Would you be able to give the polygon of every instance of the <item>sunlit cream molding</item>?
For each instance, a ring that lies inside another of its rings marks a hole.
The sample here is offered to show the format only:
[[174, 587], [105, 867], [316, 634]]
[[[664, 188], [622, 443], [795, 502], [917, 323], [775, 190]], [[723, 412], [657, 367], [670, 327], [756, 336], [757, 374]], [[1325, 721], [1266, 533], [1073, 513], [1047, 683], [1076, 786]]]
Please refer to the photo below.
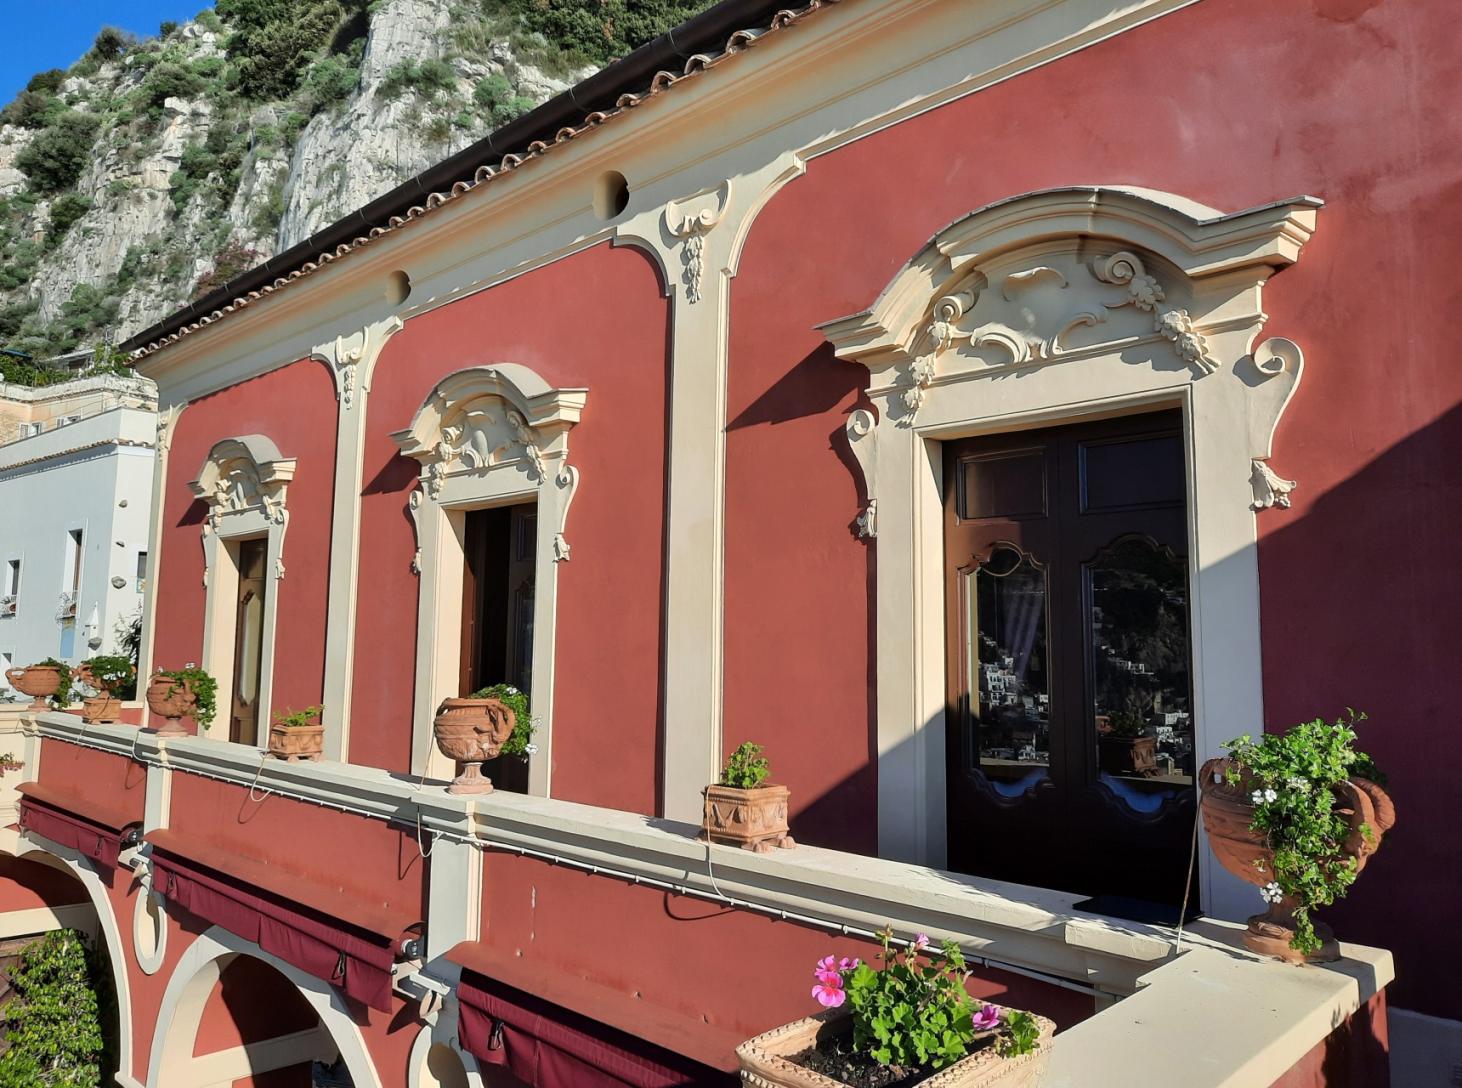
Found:
[[[263, 595], [262, 644], [257, 701], [260, 722], [269, 720], [280, 582], [286, 575], [283, 554], [289, 519], [287, 492], [296, 470], [295, 458], [285, 458], [271, 439], [258, 434], [223, 439], [214, 445], [189, 489], [207, 505], [207, 515], [200, 534], [204, 551], [205, 614], [203, 667], [218, 680], [218, 706], [232, 706], [239, 570], [238, 542], [258, 538], [266, 540], [266, 569], [273, 583]], [[228, 723], [218, 719], [210, 731], [226, 736]]]
[[430, 393], [408, 427], [392, 436], [402, 454], [420, 464], [418, 484], [408, 499], [408, 511], [416, 531], [416, 550], [410, 565], [420, 576], [414, 716], [413, 772], [451, 777], [450, 765], [431, 747], [432, 719], [440, 699], [457, 694], [466, 513], [475, 509], [532, 501], [537, 505], [531, 702], [541, 756], [530, 761], [530, 792], [546, 796], [550, 789], [557, 564], [570, 558], [566, 518], [581, 476], [568, 462], [569, 436], [587, 401], [586, 389], [554, 389], [527, 367], [508, 363], [464, 369], [448, 376]]
[[[1187, 443], [1196, 724], [1200, 753], [1210, 756], [1239, 723], [1262, 722], [1255, 509], [1284, 503], [1292, 484], [1267, 468], [1274, 429], [1301, 376], [1303, 357], [1297, 345], [1276, 337], [1254, 346], [1265, 321], [1260, 295], [1269, 276], [1296, 260], [1315, 226], [1320, 200], [1304, 197], [1227, 215], [1174, 195], [1120, 188], [1084, 187], [1030, 193], [979, 209], [942, 230], [896, 275], [868, 311], [821, 326], [839, 357], [869, 370], [868, 405], [851, 412], [845, 431], [863, 479], [866, 503], [857, 523], [861, 537], [877, 540], [879, 839], [884, 856], [942, 864], [945, 852], [941, 440], [1159, 407], [1183, 408]], [[1209, 910], [1247, 908], [1215, 872], [1204, 879]]]
[[365, 324], [358, 330], [316, 345], [310, 355], [327, 365], [334, 380], [338, 406], [337, 435], [332, 509], [329, 584], [329, 622], [326, 633], [326, 658], [322, 721], [325, 728], [324, 748], [327, 758], [344, 759], [348, 757], [357, 615], [360, 542], [359, 524], [368, 398], [375, 367], [388, 340], [405, 327], [401, 317], [393, 314]]
[[[685, 267], [682, 279], [686, 286], [686, 301], [693, 305], [701, 300], [701, 290], [705, 269], [705, 236], [722, 221], [730, 205], [732, 181], [728, 179], [713, 191], [709, 190], [684, 200], [673, 200], [666, 202], [663, 214], [666, 228], [673, 237], [683, 241], [681, 260]], [[714, 196], [714, 202], [708, 206], [698, 207], [705, 202], [698, 198]], [[687, 210], [698, 206], [694, 212]]]

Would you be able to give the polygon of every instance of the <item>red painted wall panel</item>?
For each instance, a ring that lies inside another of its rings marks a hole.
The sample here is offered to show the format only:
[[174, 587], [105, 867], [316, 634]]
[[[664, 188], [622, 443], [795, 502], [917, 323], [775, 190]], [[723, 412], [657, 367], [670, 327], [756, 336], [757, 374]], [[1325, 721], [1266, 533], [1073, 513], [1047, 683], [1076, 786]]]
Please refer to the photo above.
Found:
[[66, 872], [40, 861], [0, 854], [0, 914], [15, 911], [79, 904], [89, 904], [90, 900], [83, 886]]
[[[1302, 260], [1266, 288], [1267, 334], [1294, 337], [1307, 353], [1306, 375], [1277, 435], [1273, 467], [1300, 482], [1293, 507], [1260, 517], [1266, 712], [1270, 728], [1354, 704], [1373, 714], [1363, 739], [1390, 771], [1402, 823], [1335, 918], [1344, 936], [1398, 951], [1397, 1005], [1462, 1017], [1455, 976], [1462, 954], [1438, 950], [1430, 936], [1462, 893], [1462, 839], [1427, 831], [1451, 821], [1454, 686], [1451, 662], [1462, 647], [1462, 570], [1454, 554], [1462, 519], [1462, 373], [1436, 320], [1462, 302], [1462, 117], [1448, 93], [1457, 80], [1455, 11], [1443, 0], [1390, 3], [1338, 0], [1285, 4], [1238, 0], [1196, 5], [812, 161], [806, 174], [772, 200], [752, 229], [733, 289], [727, 484], [726, 740], [760, 739], [793, 792], [798, 838], [863, 850], [874, 848], [870, 597], [875, 557], [849, 530], [859, 502], [840, 434], [865, 372], [832, 359], [814, 325], [868, 307], [899, 266], [942, 226], [984, 204], [1034, 189], [1074, 184], [1140, 184], [1232, 211], [1307, 192], [1328, 202]], [[1237, 734], [1261, 723], [1236, 722], [1218, 727]]]
[[[879, 949], [874, 943], [688, 897], [679, 897], [630, 883], [510, 855], [490, 853], [484, 859], [482, 942], [510, 957], [521, 957], [523, 967], [600, 993], [602, 988], [622, 993], [627, 1003], [639, 1003], [746, 1038], [819, 1010], [810, 996], [815, 962], [830, 954], [871, 959]], [[982, 998], [1044, 1013], [1065, 1028], [1093, 1014], [1092, 998], [1012, 974], [977, 967], [970, 991]]]
[[303, 996], [286, 977], [263, 961], [244, 956], [232, 961], [222, 972], [204, 1007], [193, 1049], [194, 1056], [209, 1054], [307, 1030], [317, 1025], [318, 1018]]
[[574, 557], [558, 565], [554, 794], [566, 799], [649, 813], [656, 805], [663, 552], [667, 309], [655, 264], [638, 250], [602, 245], [414, 319], [388, 343], [375, 372], [366, 445], [361, 534], [361, 600], [351, 735], [351, 761], [398, 770], [408, 769], [418, 582], [408, 567], [415, 547], [406, 505], [418, 465], [399, 456], [389, 433], [406, 427], [435, 384], [463, 367], [507, 361], [526, 365], [556, 388], [587, 387], [588, 404], [569, 437], [569, 462], [582, 468], [582, 482], [572, 504], [566, 532]]
[[404, 831], [385, 823], [259, 791], [252, 800], [248, 789], [181, 772], [172, 775], [172, 827], [188, 839], [207, 845], [215, 859], [233, 855], [265, 862], [289, 877], [305, 877], [333, 894], [357, 897], [372, 908], [420, 920], [424, 909], [426, 864], [420, 855], [413, 831]]
[[146, 784], [146, 768], [130, 758], [63, 741], [47, 740], [43, 744], [36, 777], [38, 783], [63, 795], [75, 796], [78, 812], [98, 818], [105, 817], [118, 825], [141, 821], [144, 815]]
[[288, 489], [289, 522], [283, 554], [288, 576], [270, 584], [270, 591], [279, 594], [273, 701], [274, 712], [320, 703], [323, 689], [323, 670], [336, 430], [336, 406], [333, 382], [326, 367], [317, 361], [302, 360], [196, 401], [178, 419], [169, 456], [164, 503], [162, 556], [155, 586], [158, 601], [155, 664], [170, 669], [201, 661], [205, 597], [201, 527], [205, 509], [188, 488], [214, 445], [223, 438], [260, 434], [272, 439], [284, 457], [297, 459], [296, 474]]

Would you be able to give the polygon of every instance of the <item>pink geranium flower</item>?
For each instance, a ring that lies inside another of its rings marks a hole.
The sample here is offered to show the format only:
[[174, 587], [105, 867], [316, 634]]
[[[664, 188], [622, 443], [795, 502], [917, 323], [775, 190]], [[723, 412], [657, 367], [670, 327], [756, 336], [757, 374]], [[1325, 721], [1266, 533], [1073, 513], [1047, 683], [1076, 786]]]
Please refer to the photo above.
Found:
[[839, 963], [839, 970], [843, 971], [847, 971], [855, 969], [859, 966], [860, 961], [857, 957], [850, 959], [844, 956]]
[[930, 943], [929, 938], [926, 933], [918, 933], [915, 938], [912, 945], [912, 950], [916, 952], [921, 952], [927, 949]]
[[975, 1031], [983, 1031], [992, 1030], [1000, 1025], [1002, 1009], [998, 1006], [986, 1003], [972, 1018], [972, 1025]]
[[829, 1008], [836, 1008], [841, 1006], [844, 1002], [846, 995], [842, 987], [841, 976], [834, 972], [818, 972], [819, 982], [812, 988], [812, 996], [823, 1006]]

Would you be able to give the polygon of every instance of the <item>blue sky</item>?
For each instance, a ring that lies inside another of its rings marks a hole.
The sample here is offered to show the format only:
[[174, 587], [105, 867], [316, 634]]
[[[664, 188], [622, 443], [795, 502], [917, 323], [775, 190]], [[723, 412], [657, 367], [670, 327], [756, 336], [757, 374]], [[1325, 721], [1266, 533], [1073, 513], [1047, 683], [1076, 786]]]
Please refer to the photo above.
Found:
[[103, 25], [117, 26], [141, 36], [154, 36], [162, 20], [185, 21], [204, 8], [212, 6], [212, 0], [52, 0], [44, 3], [34, 0], [0, 0], [0, 14], [4, 20], [5, 40], [11, 44], [3, 49], [5, 63], [0, 66], [0, 103], [8, 102], [20, 91], [35, 72], [51, 68], [65, 68], [82, 57]]

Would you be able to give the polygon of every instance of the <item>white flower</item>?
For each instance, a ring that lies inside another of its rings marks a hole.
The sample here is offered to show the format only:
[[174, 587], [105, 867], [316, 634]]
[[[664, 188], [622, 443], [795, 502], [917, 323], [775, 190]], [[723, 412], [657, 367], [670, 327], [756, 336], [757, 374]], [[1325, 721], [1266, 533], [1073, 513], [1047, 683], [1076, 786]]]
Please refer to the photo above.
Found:
[[1267, 902], [1272, 903], [1279, 903], [1283, 898], [1283, 892], [1277, 882], [1271, 882], [1260, 888], [1261, 897]]
[[1262, 804], [1264, 800], [1263, 792], [1259, 790], [1254, 790], [1251, 796], [1251, 802], [1256, 805]]
[[1299, 792], [1308, 792], [1310, 788], [1310, 783], [1304, 777], [1294, 776], [1287, 779], [1286, 784], [1289, 789]]
[[529, 755], [537, 754], [538, 748], [536, 744], [529, 743], [525, 747], [525, 753]]
[[1272, 802], [1276, 800], [1278, 795], [1276, 791], [1270, 787], [1264, 790], [1264, 800], [1267, 802]]

